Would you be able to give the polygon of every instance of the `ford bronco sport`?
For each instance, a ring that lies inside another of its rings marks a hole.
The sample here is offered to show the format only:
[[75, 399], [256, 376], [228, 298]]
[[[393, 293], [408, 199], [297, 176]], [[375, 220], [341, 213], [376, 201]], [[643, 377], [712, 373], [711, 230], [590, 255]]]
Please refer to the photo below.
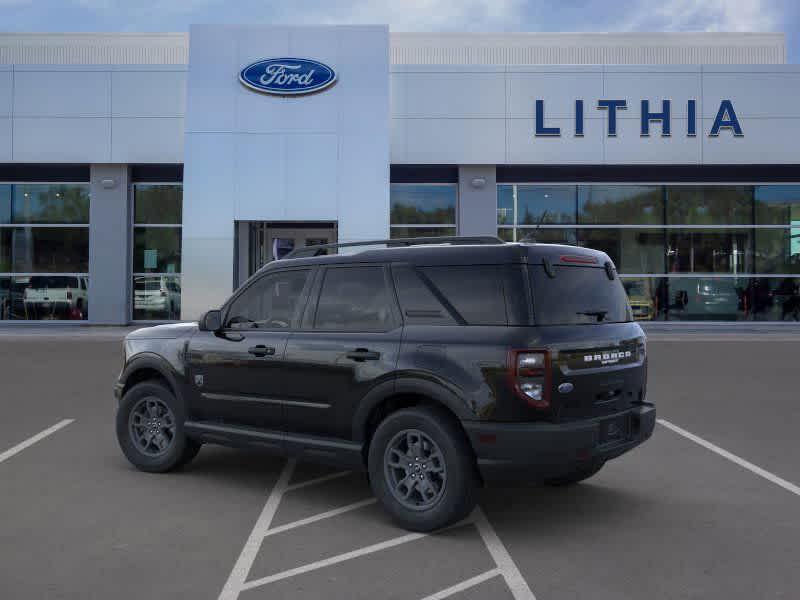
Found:
[[[607, 462], [645, 441], [653, 432], [656, 408], [646, 401], [647, 358], [644, 333], [635, 321], [614, 265], [603, 252], [571, 246], [503, 242], [494, 238], [430, 238], [376, 243], [331, 245], [297, 249], [285, 260], [270, 263], [246, 282], [220, 309], [207, 312], [198, 323], [163, 325], [134, 331], [125, 338], [125, 364], [114, 391], [119, 403], [115, 430], [124, 454], [139, 470], [169, 472], [193, 459], [204, 442], [251, 447], [352, 469], [366, 469], [373, 492], [391, 516], [406, 528], [425, 532], [456, 522], [473, 510], [478, 486], [498, 479], [566, 485], [591, 477]], [[326, 254], [349, 245], [348, 254]]]

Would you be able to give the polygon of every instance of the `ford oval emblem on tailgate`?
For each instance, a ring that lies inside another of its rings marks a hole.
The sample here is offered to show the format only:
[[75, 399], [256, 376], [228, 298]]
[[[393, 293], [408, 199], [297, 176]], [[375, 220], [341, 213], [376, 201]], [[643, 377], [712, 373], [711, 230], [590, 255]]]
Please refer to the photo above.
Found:
[[571, 392], [574, 388], [573, 384], [569, 382], [561, 383], [558, 387], [558, 391], [565, 394]]

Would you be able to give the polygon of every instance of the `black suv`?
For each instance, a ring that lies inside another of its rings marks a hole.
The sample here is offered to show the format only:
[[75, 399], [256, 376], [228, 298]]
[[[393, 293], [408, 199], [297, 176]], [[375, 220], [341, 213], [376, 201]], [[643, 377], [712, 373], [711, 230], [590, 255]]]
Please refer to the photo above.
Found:
[[643, 330], [633, 320], [624, 289], [607, 254], [584, 248], [547, 244], [505, 243], [492, 237], [392, 241], [383, 247], [350, 245], [349, 254], [325, 254], [337, 245], [298, 249], [287, 259], [268, 264], [236, 291], [220, 310], [208, 311], [199, 322], [158, 326], [135, 331], [125, 338], [125, 364], [114, 392], [120, 402], [115, 426], [122, 451], [137, 468], [153, 472], [171, 471], [193, 459], [203, 442], [252, 447], [352, 469], [366, 469], [373, 491], [389, 513], [406, 528], [425, 532], [460, 520], [474, 508], [477, 486], [495, 479], [534, 481], [555, 485], [575, 483], [596, 474], [605, 462], [637, 446], [652, 434], [656, 408], [645, 401], [647, 363]]

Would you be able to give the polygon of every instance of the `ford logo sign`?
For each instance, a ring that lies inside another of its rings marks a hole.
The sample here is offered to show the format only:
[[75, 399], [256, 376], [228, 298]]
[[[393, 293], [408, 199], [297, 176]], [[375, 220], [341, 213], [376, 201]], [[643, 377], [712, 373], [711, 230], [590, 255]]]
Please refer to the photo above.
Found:
[[296, 58], [274, 58], [257, 61], [243, 68], [239, 74], [239, 78], [242, 84], [256, 91], [278, 95], [299, 95], [312, 93], [325, 89], [336, 82], [336, 72], [325, 64], [313, 60]]

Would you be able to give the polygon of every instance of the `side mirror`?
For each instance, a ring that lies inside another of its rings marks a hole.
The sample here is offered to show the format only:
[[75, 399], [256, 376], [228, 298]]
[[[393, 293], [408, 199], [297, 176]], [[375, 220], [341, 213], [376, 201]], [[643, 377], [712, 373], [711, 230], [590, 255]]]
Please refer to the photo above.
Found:
[[219, 331], [222, 327], [222, 314], [220, 310], [213, 309], [208, 311], [202, 315], [199, 321], [199, 329], [202, 331], [207, 331], [214, 332]]

